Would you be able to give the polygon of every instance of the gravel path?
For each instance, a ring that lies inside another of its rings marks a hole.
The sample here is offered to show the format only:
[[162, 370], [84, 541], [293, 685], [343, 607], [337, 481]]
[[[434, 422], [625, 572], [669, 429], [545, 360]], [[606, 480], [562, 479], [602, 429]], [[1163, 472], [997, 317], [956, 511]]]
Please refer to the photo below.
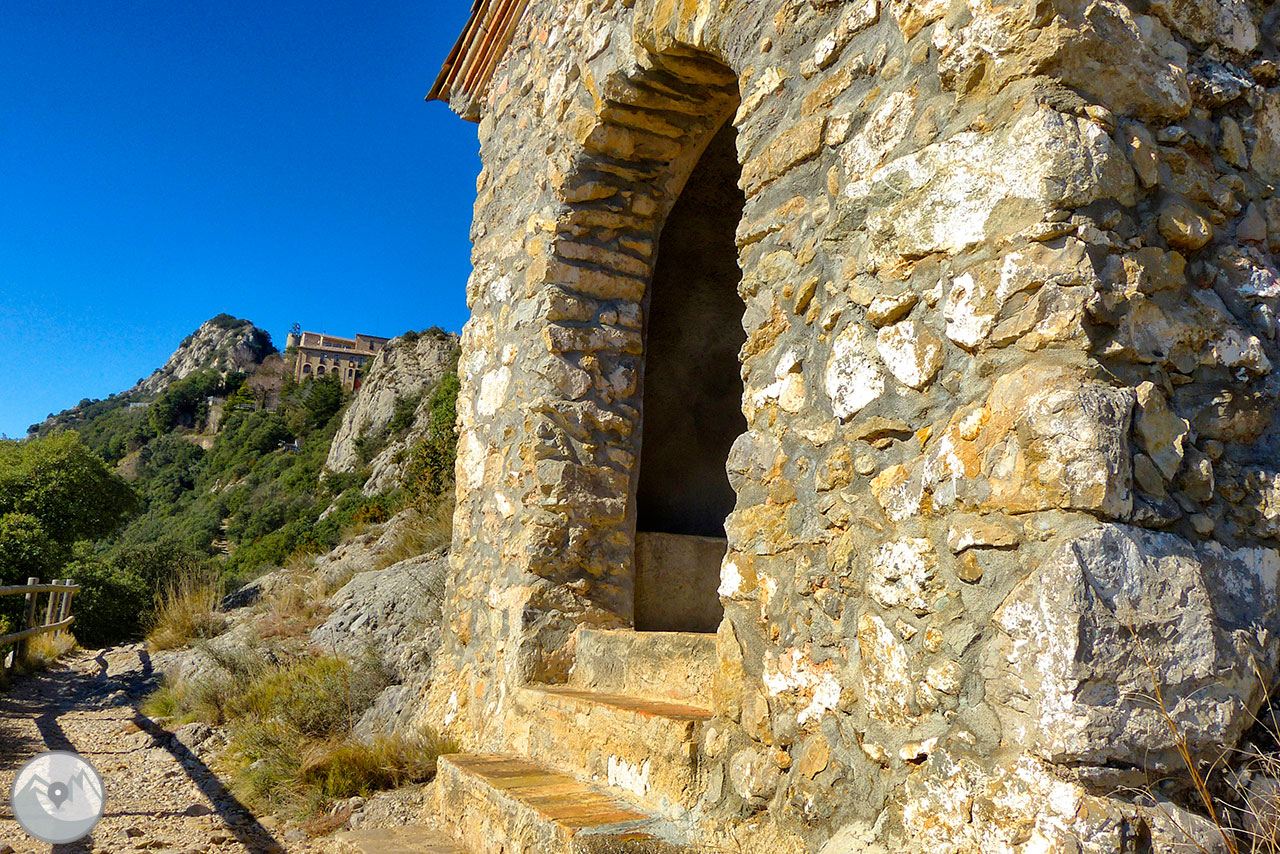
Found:
[[[215, 743], [197, 744], [185, 733], [180, 739], [141, 714], [137, 706], [158, 685], [158, 675], [144, 646], [139, 644], [71, 655], [57, 668], [17, 682], [7, 694], [0, 694], [0, 854], [64, 854], [147, 851], [151, 854], [270, 852], [307, 852], [313, 850], [307, 843], [290, 841], [270, 818], [255, 818], [232, 794], [202, 758]], [[26, 759], [48, 750], [75, 750], [89, 760], [103, 777], [106, 791], [106, 813], [90, 837], [73, 844], [53, 846], [32, 840], [15, 821], [8, 800], [14, 774]]]

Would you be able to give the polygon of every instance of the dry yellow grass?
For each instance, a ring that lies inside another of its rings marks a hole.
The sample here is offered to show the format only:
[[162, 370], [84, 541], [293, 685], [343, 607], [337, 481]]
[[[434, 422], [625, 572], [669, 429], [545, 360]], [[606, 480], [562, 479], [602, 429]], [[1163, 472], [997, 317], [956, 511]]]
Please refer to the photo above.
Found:
[[167, 584], [160, 596], [147, 640], [150, 649], [161, 650], [182, 647], [195, 640], [211, 638], [220, 633], [226, 626], [226, 618], [216, 610], [225, 590], [222, 580], [212, 573], [193, 570], [182, 572]]
[[48, 632], [37, 635], [28, 641], [27, 651], [26, 669], [30, 670], [45, 669], [51, 666], [60, 659], [78, 648], [75, 638], [70, 632], [66, 631]]
[[399, 531], [389, 550], [378, 557], [375, 568], [381, 569], [404, 560], [431, 552], [449, 545], [451, 541], [454, 504], [451, 490], [435, 505], [418, 510]]

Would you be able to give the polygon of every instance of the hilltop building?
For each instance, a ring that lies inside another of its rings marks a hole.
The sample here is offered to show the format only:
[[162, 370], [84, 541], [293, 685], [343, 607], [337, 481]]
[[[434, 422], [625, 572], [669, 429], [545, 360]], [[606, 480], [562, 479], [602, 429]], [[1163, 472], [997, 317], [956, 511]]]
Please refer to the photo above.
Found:
[[1280, 379], [1273, 368], [1280, 356], [1280, 80], [1273, 15], [1255, 2], [1074, 0], [481, 0], [431, 95], [478, 124], [481, 158], [458, 398], [457, 496], [443, 636], [423, 725], [444, 725], [468, 752], [439, 759], [440, 812], [475, 854], [623, 850], [639, 835], [745, 854], [1001, 854], [1221, 850], [1206, 817], [1132, 796], [1136, 784], [1230, 753], [1275, 685], [1280, 655]]
[[296, 348], [297, 352], [294, 370], [295, 383], [313, 377], [320, 377], [337, 373], [344, 388], [351, 390], [357, 387], [357, 381], [360, 369], [389, 343], [389, 338], [358, 334], [353, 338], [345, 338], [319, 333], [303, 331], [299, 333], [290, 333], [287, 338], [287, 347]]

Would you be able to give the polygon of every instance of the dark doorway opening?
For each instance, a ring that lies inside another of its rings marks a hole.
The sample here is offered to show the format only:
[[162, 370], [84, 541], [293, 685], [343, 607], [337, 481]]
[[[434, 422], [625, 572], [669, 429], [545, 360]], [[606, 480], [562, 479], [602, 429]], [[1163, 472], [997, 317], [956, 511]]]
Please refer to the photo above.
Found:
[[723, 614], [718, 595], [720, 565], [726, 549], [724, 520], [734, 507], [735, 497], [725, 469], [731, 444], [747, 427], [741, 408], [743, 390], [738, 353], [746, 337], [742, 327], [744, 305], [737, 292], [740, 280], [735, 233], [745, 205], [736, 148], [736, 129], [728, 121], [708, 145], [663, 227], [652, 284], [647, 295], [641, 451], [637, 493], [635, 624], [637, 631], [715, 631]]

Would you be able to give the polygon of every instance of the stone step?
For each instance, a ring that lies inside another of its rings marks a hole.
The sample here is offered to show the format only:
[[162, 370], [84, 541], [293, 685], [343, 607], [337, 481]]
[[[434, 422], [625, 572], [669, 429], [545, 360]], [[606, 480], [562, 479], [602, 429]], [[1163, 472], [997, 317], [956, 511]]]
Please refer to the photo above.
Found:
[[574, 665], [568, 680], [570, 686], [585, 690], [667, 699], [707, 708], [711, 705], [711, 689], [716, 667], [715, 635], [689, 632], [639, 632], [631, 630], [609, 630], [583, 629], [578, 632]]
[[700, 793], [697, 777], [697, 749], [703, 726], [713, 715], [709, 710], [675, 701], [583, 690], [568, 686], [531, 686], [519, 689], [514, 697], [520, 728], [516, 747], [532, 758], [582, 776], [667, 817], [678, 818], [695, 803]]
[[335, 834], [324, 847], [326, 854], [470, 854], [450, 837], [435, 828], [408, 825], [389, 828], [375, 828], [346, 831]]
[[439, 757], [437, 776], [439, 815], [471, 854], [586, 854], [643, 851], [672, 832], [665, 823], [595, 786], [536, 762], [509, 756], [486, 754], [452, 754]]

